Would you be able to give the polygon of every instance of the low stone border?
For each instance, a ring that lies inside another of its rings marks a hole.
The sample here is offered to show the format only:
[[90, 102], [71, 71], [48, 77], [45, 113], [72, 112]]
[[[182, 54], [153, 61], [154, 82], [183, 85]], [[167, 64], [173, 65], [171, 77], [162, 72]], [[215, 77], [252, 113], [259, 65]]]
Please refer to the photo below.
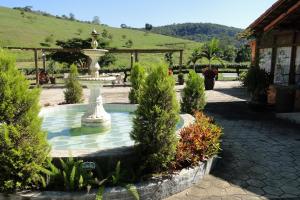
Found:
[[[196, 167], [182, 170], [177, 174], [171, 175], [170, 177], [157, 180], [153, 179], [153, 180], [142, 183], [136, 185], [141, 200], [160, 200], [182, 191], [189, 188], [195, 184], [199, 183], [203, 179], [204, 175], [209, 174], [212, 169], [217, 161], [217, 157], [214, 157]], [[98, 191], [94, 190], [88, 194], [81, 192], [56, 192], [52, 191], [20, 193], [16, 195], [5, 196], [1, 194], [0, 199], [6, 199], [11, 200], [15, 199], [26, 200], [73, 200], [94, 200]], [[111, 188], [106, 188], [103, 197], [104, 200], [135, 200], [128, 192], [126, 189], [119, 187], [113, 187]]]

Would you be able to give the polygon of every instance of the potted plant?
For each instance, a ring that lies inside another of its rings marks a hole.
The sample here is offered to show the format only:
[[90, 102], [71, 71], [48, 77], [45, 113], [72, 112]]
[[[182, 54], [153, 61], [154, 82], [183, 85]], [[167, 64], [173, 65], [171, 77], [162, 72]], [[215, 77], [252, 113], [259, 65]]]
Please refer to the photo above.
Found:
[[178, 77], [178, 81], [179, 85], [183, 85], [184, 83], [184, 74], [181, 72], [179, 72]]
[[56, 79], [55, 75], [57, 68], [56, 70], [55, 62], [53, 61], [51, 61], [48, 66], [48, 72], [51, 76], [49, 77], [51, 84], [56, 84]]
[[190, 58], [189, 64], [190, 63], [194, 63], [194, 69], [196, 61], [203, 58], [208, 60], [208, 67], [204, 70], [203, 71], [203, 75], [205, 79], [205, 89], [207, 90], [211, 90], [215, 87], [214, 86], [215, 79], [217, 75], [217, 70], [212, 68], [211, 64], [213, 60], [214, 61], [217, 61], [222, 63], [222, 60], [220, 59], [220, 55], [219, 40], [218, 40], [214, 38], [212, 40], [206, 43], [205, 43], [203, 47], [199, 49], [195, 49]]
[[267, 93], [270, 83], [270, 75], [263, 69], [261, 69], [257, 66], [251, 66], [246, 74], [242, 76], [242, 80], [243, 84], [247, 89], [247, 90], [251, 96], [250, 105], [255, 106], [253, 107], [258, 108], [265, 107], [267, 104]]
[[215, 79], [217, 75], [215, 70], [209, 69], [210, 68], [205, 68], [203, 71], [204, 81], [206, 91], [207, 90], [213, 90], [215, 83]]

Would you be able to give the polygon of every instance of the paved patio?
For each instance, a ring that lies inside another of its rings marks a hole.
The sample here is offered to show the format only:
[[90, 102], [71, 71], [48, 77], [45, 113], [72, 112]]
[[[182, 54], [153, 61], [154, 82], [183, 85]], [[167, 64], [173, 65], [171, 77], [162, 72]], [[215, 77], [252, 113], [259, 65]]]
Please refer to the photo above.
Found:
[[243, 102], [229, 102], [227, 103], [208, 104], [207, 109], [208, 114], [215, 117], [216, 121], [224, 128], [224, 133], [222, 145], [223, 150], [218, 164], [212, 174], [208, 176], [199, 184], [181, 193], [171, 197], [165, 200], [175, 200], [214, 199], [281, 199], [291, 198], [296, 199], [300, 199], [300, 126], [295, 125], [284, 122], [275, 118], [270, 114], [264, 113], [255, 113], [247, 110], [247, 105]]
[[[244, 91], [244, 90], [240, 88], [241, 83], [237, 81], [228, 81], [224, 82], [218, 81], [215, 86], [215, 90], [209, 91], [206, 94], [208, 102], [224, 102], [239, 101], [243, 101], [247, 96]], [[105, 87], [102, 89], [102, 93], [105, 103], [128, 103], [128, 94], [130, 90], [130, 87]], [[60, 88], [53, 88], [51, 89], [43, 89], [41, 94], [41, 98], [40, 102], [42, 106], [47, 105], [56, 105], [64, 101], [64, 95], [63, 93], [64, 89]], [[179, 97], [182, 90], [184, 86], [176, 85], [176, 89], [178, 97]], [[83, 89], [84, 94], [85, 102], [87, 102], [89, 94], [89, 89]]]
[[[181, 200], [216, 199], [221, 200], [230, 199], [285, 199], [289, 198], [296, 199], [300, 199], [300, 126], [277, 119], [271, 114], [267, 112], [262, 112], [258, 113], [250, 111], [245, 101], [247, 97], [243, 89], [239, 88], [240, 82], [217, 82], [215, 90], [207, 92], [207, 100], [206, 113], [211, 116], [215, 117], [216, 121], [224, 128], [224, 133], [222, 145], [223, 150], [220, 156], [221, 158], [212, 174], [205, 177], [203, 181], [189, 189], [171, 197], [165, 200]], [[106, 102], [128, 102], [127, 95], [130, 88], [105, 88], [103, 92]], [[63, 101], [63, 96], [61, 88], [54, 90], [44, 90], [42, 94], [41, 103], [42, 105], [46, 103], [55, 104]], [[183, 86], [176, 86], [178, 96]], [[84, 95], [88, 96], [87, 90]]]

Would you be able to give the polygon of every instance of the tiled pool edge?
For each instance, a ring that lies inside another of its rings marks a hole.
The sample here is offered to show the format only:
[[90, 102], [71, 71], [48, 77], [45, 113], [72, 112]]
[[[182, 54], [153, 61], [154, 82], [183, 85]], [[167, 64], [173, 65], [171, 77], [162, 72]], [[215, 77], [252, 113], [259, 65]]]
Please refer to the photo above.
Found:
[[[140, 199], [155, 200], [160, 200], [185, 190], [198, 183], [203, 179], [204, 175], [209, 174], [212, 169], [217, 161], [217, 157], [213, 157], [207, 161], [193, 168], [184, 169], [168, 178], [165, 178], [161, 180], [153, 180], [138, 184], [136, 186], [139, 193]], [[16, 195], [6, 196], [5, 195], [5, 199], [15, 199], [38, 200], [36, 199], [43, 200], [53, 199], [60, 200], [71, 200], [75, 199], [86, 200], [90, 200], [95, 199], [97, 191], [93, 189], [93, 191], [89, 193], [79, 192], [58, 192], [54, 191], [36, 192], [20, 193]], [[130, 195], [126, 189], [119, 187], [112, 187], [110, 188], [106, 188], [103, 197], [104, 200], [133, 200], [134, 198]], [[0, 198], [4, 197], [1, 193]]]

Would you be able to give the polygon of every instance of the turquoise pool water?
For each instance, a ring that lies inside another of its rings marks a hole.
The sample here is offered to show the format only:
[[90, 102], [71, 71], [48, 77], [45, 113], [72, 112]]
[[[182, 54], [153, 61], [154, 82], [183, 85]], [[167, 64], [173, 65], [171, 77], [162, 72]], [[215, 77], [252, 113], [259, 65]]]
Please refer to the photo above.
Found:
[[[127, 146], [131, 146], [135, 143], [130, 139], [130, 133], [132, 129], [132, 120], [134, 116], [131, 112], [125, 112], [124, 109], [119, 109], [114, 106], [110, 108], [106, 108], [107, 112], [111, 114], [111, 129], [104, 131], [96, 127], [81, 127], [81, 117], [84, 113], [87, 105], [74, 105], [72, 106], [58, 106], [54, 108], [47, 108], [41, 111], [41, 115], [43, 119], [42, 129], [48, 132], [48, 140], [52, 147], [52, 150], [103, 150]], [[182, 126], [183, 122], [182, 119], [176, 128], [178, 129]], [[121, 110], [123, 111], [116, 111]]]

